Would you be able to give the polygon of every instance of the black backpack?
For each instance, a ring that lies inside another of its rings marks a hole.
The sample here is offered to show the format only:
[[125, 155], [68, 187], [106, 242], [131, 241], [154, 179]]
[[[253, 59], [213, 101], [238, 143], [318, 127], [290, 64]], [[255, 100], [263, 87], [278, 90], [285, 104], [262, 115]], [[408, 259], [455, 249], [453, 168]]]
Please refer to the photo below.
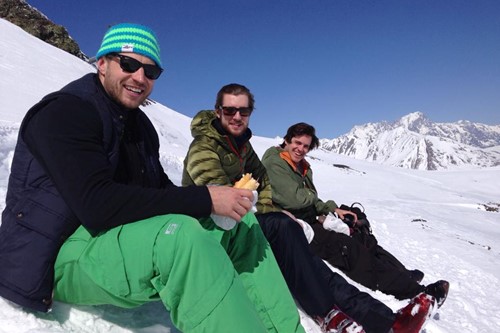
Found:
[[339, 207], [340, 209], [350, 211], [356, 214], [357, 218], [357, 222], [355, 225], [353, 216], [349, 215], [344, 215], [343, 222], [347, 224], [352, 231], [353, 229], [351, 236], [359, 241], [367, 247], [371, 249], [377, 245], [377, 239], [373, 236], [371, 226], [364, 211], [365, 211], [364, 207], [360, 202], [355, 202], [349, 206], [343, 204]]
[[354, 226], [354, 219], [352, 215], [345, 215], [343, 221], [345, 223], [351, 228], [356, 229], [361, 229], [360, 231], [371, 233], [372, 232], [370, 224], [364, 211], [364, 207], [360, 202], [355, 202], [350, 206], [348, 206], [343, 204], [339, 207], [340, 209], [350, 211], [356, 214], [357, 218], [357, 222]]

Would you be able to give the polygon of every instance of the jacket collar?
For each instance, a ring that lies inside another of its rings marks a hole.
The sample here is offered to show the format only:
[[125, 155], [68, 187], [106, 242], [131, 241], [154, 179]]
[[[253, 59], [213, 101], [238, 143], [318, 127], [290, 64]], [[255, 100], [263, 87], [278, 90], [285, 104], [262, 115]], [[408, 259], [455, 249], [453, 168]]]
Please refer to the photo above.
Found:
[[304, 176], [306, 175], [310, 167], [310, 164], [304, 159], [299, 162], [299, 165], [296, 165], [292, 160], [290, 154], [286, 151], [282, 150], [279, 155], [284, 160], [291, 166], [294, 171]]
[[226, 132], [222, 127], [216, 115], [215, 111], [211, 110], [201, 110], [193, 119], [190, 126], [192, 137], [196, 138], [200, 136], [209, 137], [220, 143], [225, 145], [227, 143], [236, 148], [242, 149], [252, 136], [252, 131], [248, 128], [242, 136], [236, 138]]
[[216, 118], [212, 120], [212, 125], [217, 131], [221, 136], [226, 136], [233, 139], [237, 146], [240, 151], [244, 145], [249, 141], [252, 135], [250, 130], [248, 127], [247, 129], [241, 136], [237, 137], [235, 137], [229, 134], [223, 127], [221, 122], [219, 118]]

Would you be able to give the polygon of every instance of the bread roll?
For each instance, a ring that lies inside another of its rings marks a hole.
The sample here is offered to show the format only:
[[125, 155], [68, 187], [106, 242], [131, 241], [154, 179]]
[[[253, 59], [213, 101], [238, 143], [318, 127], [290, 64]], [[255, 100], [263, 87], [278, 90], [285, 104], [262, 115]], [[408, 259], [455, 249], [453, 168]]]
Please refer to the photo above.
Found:
[[234, 187], [236, 188], [252, 190], [257, 190], [259, 183], [253, 178], [251, 173], [245, 173], [240, 180], [235, 183]]

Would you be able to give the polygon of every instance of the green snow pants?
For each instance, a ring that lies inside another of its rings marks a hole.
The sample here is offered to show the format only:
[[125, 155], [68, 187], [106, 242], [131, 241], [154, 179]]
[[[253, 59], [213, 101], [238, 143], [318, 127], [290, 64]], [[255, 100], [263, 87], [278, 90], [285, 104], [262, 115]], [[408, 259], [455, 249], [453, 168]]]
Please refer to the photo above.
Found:
[[303, 332], [297, 309], [269, 246], [253, 214], [247, 214], [233, 230], [225, 231], [216, 227], [211, 219], [197, 220], [184, 215], [169, 214], [115, 227], [93, 238], [82, 226], [63, 244], [56, 261], [54, 295], [56, 300], [69, 303], [87, 305], [110, 304], [121, 307], [131, 308], [152, 301], [161, 300], [170, 313], [173, 324], [183, 332], [239, 332], [243, 333], [274, 332]]

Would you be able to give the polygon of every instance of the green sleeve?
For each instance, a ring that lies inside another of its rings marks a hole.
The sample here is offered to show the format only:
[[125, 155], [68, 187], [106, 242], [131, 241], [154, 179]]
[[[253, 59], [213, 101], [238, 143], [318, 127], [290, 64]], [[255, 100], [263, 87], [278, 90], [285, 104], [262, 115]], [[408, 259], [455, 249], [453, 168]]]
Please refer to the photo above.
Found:
[[303, 184], [303, 180], [301, 176], [293, 171], [293, 169], [282, 159], [277, 155], [263, 161], [268, 173], [271, 183], [273, 195], [273, 201], [284, 209], [296, 210], [315, 205], [319, 199], [314, 188], [306, 188]]
[[248, 156], [245, 169], [246, 172], [250, 172], [255, 179], [259, 182], [258, 195], [258, 201], [256, 207], [258, 213], [265, 213], [282, 210], [274, 206], [273, 202], [271, 186], [268, 175], [266, 169], [260, 160], [255, 152], [252, 148]]
[[326, 215], [330, 212], [335, 212], [333, 211], [337, 208], [337, 204], [332, 200], [328, 200], [327, 202], [324, 202], [320, 200], [318, 200], [315, 206], [317, 211], [319, 215]]
[[195, 139], [192, 143], [189, 149], [185, 165], [185, 170], [195, 185], [232, 185], [231, 181], [224, 169], [222, 165], [218, 154], [215, 147], [209, 142]]

